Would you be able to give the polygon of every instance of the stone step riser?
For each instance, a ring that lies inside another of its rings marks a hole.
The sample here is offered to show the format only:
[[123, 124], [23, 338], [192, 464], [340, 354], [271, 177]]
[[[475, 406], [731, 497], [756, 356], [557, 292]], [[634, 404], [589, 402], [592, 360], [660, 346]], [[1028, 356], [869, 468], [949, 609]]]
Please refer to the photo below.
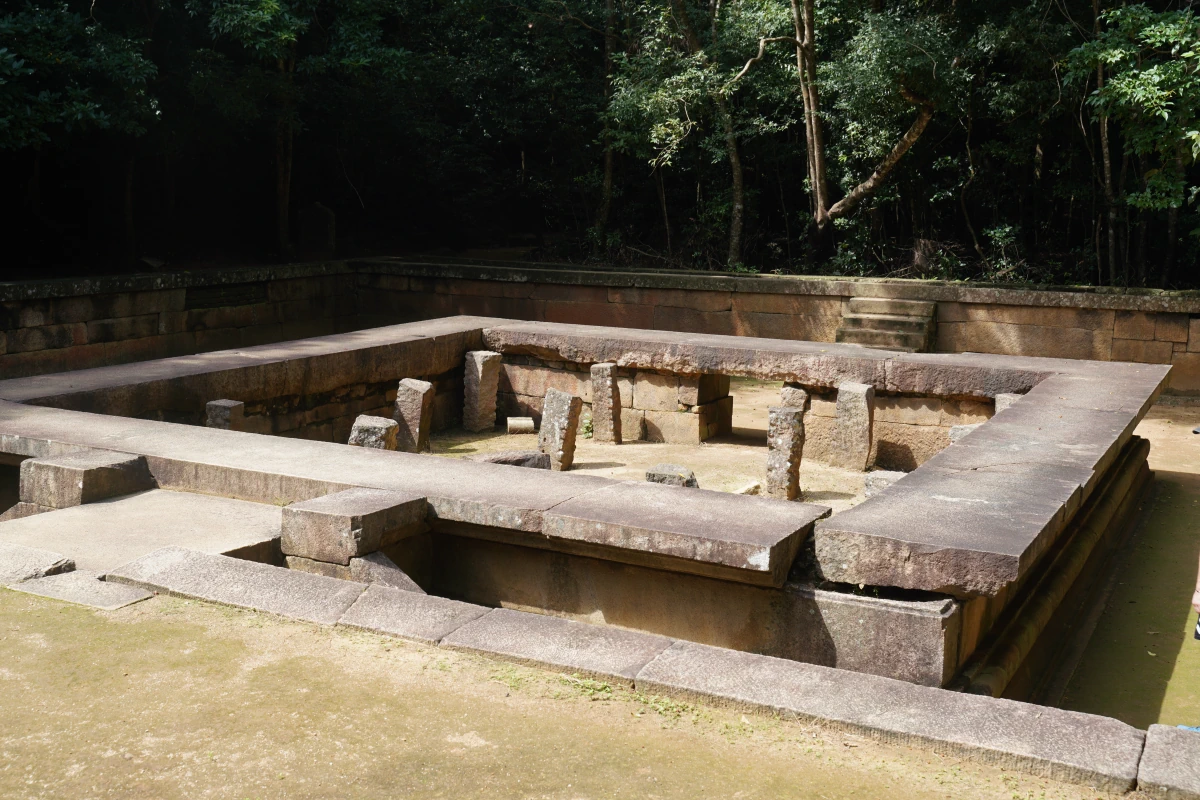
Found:
[[915, 351], [924, 349], [928, 340], [924, 333], [910, 333], [895, 331], [884, 331], [857, 329], [838, 329], [836, 337], [836, 341], [840, 343], [857, 344], [873, 348]]
[[854, 297], [849, 300], [847, 312], [852, 314], [863, 313], [900, 315], [933, 318], [936, 313], [936, 303], [927, 301], [901, 300], [895, 299]]
[[890, 315], [862, 314], [847, 314], [842, 318], [841, 327], [845, 329], [856, 329], [882, 331], [896, 331], [908, 333], [929, 334], [934, 328], [934, 321], [930, 318]]

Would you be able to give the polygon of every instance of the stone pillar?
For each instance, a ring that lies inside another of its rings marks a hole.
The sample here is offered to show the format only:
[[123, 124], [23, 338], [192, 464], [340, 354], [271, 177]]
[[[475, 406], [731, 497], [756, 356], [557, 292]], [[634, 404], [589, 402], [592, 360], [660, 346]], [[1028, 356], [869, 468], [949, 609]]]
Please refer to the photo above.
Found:
[[491, 431], [495, 424], [498, 383], [502, 357], [499, 353], [488, 351], [472, 351], [465, 354], [463, 426], [467, 431], [476, 432]]
[[592, 401], [593, 441], [601, 443], [621, 444], [622, 440], [621, 409], [621, 397], [616, 374], [616, 363], [601, 363], [592, 365], [590, 372], [591, 377]]
[[849, 382], [839, 385], [836, 406], [836, 432], [833, 466], [864, 472], [870, 465], [870, 456], [872, 444], [874, 405], [874, 389], [871, 385]]
[[397, 449], [403, 452], [426, 452], [430, 451], [429, 436], [432, 419], [434, 392], [432, 384], [426, 381], [407, 378], [399, 382], [394, 409], [393, 419], [398, 423], [397, 440]]
[[998, 413], [1013, 405], [1016, 402], [1021, 399], [1022, 395], [1011, 393], [1000, 393], [995, 396], [995, 412]]
[[397, 450], [398, 423], [391, 419], [368, 415], [359, 415], [355, 420], [349, 437], [348, 444], [372, 449]]
[[542, 418], [539, 433], [539, 449], [550, 456], [552, 471], [564, 471], [569, 469], [573, 461], [579, 422], [582, 406], [582, 398], [551, 388], [546, 391], [543, 405]]
[[784, 407], [792, 407], [801, 409], [802, 411], [807, 410], [809, 403], [809, 394], [801, 385], [793, 383], [785, 383], [782, 388], [781, 393], [781, 405]]
[[795, 500], [801, 497], [799, 474], [805, 439], [805, 432], [802, 407], [792, 406], [768, 408], [768, 444], [766, 496], [784, 500]]
[[239, 401], [224, 399], [209, 401], [206, 405], [206, 427], [233, 430], [244, 430], [244, 403]]

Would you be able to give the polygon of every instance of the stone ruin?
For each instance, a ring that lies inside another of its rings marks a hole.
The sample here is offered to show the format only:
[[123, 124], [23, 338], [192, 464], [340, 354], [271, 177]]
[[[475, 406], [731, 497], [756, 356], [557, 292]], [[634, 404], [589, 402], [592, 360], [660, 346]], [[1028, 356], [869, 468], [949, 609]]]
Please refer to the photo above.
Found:
[[[690, 642], [995, 696], [1033, 697], [1101, 566], [1117, 543], [1148, 480], [1147, 444], [1132, 432], [1165, 384], [1165, 366], [962, 354], [903, 354], [847, 345], [463, 317], [452, 317], [236, 350], [0, 381], [0, 459], [19, 470], [19, 500], [0, 521], [0, 576], [31, 591], [65, 592], [39, 583], [75, 572], [73, 587], [101, 585], [114, 605], [158, 590], [477, 650], [531, 647], [553, 626], [581, 624], [592, 635], [660, 650], [674, 642]], [[779, 404], [770, 409], [767, 479], [761, 497], [691, 488], [675, 465], [661, 465], [664, 483], [613, 480], [570, 472], [581, 415], [588, 410], [597, 442], [659, 441], [696, 444], [731, 430], [730, 375], [785, 382]], [[539, 431], [539, 450], [451, 460], [429, 454], [429, 432], [456, 426], [483, 432], [499, 425]], [[872, 472], [867, 500], [839, 514], [802, 499], [801, 458]]]

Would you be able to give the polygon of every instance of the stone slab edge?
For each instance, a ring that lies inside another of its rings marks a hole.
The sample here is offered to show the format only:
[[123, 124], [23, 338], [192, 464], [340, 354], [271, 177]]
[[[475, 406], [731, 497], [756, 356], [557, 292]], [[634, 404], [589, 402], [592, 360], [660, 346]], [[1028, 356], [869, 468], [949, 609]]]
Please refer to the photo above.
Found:
[[1200, 733], [1181, 730], [1176, 727], [1152, 724], [1147, 733], [1145, 749], [1139, 767], [1137, 785], [1139, 793], [1160, 800], [1195, 800], [1200, 798]]

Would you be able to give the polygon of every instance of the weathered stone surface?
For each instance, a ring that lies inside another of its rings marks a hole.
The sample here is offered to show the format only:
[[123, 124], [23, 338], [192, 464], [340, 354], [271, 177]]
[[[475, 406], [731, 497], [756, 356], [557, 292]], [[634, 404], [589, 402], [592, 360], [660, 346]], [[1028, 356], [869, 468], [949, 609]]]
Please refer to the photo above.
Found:
[[906, 472], [877, 470], [868, 473], [865, 477], [864, 484], [864, 493], [866, 497], [871, 497], [878, 494], [905, 476]]
[[952, 426], [949, 430], [948, 435], [951, 442], [955, 443], [965, 438], [980, 427], [983, 423], [977, 423], [973, 424]]
[[32, 503], [22, 502], [18, 502], [0, 515], [0, 522], [19, 519], [54, 510], [54, 509]]
[[489, 608], [378, 584], [370, 585], [338, 621], [338, 625], [434, 645], [464, 625], [490, 612]]
[[552, 471], [568, 471], [573, 461], [582, 403], [580, 398], [550, 388], [545, 395], [541, 426], [539, 432], [539, 449], [550, 456]]
[[610, 362], [592, 365], [590, 370], [592, 393], [593, 440], [599, 443], [618, 444], [622, 443], [622, 399], [616, 372], [616, 365]]
[[795, 500], [801, 496], [799, 475], [805, 440], [804, 411], [802, 406], [784, 406], [768, 408], [768, 441], [766, 495], [774, 499]]
[[244, 402], [232, 400], [221, 399], [208, 402], [206, 406], [206, 427], [230, 430], [245, 430]]
[[496, 609], [448, 635], [441, 643], [444, 648], [482, 653], [521, 663], [607, 680], [616, 679], [629, 685], [642, 668], [672, 643], [670, 638], [507, 609]]
[[151, 597], [153, 593], [137, 587], [110, 582], [102, 581], [100, 573], [83, 570], [75, 570], [33, 579], [11, 585], [11, 589], [35, 595], [105, 610], [115, 610]]
[[645, 411], [639, 409], [627, 408], [621, 408], [622, 442], [639, 441], [644, 441], [646, 437]]
[[781, 391], [781, 405], [785, 407], [794, 407], [803, 410], [807, 410], [809, 403], [809, 394], [806, 389], [796, 384], [785, 383]]
[[995, 398], [995, 412], [998, 413], [1010, 407], [1021, 399], [1022, 395], [1011, 393], [998, 393]]
[[398, 424], [397, 439], [397, 449], [402, 452], [417, 453], [430, 451], [429, 436], [432, 423], [434, 388], [430, 382], [407, 378], [399, 382], [394, 408], [393, 417]]
[[866, 384], [847, 382], [838, 386], [836, 414], [836, 447], [832, 464], [845, 469], [864, 471], [870, 466], [874, 417], [874, 387]]
[[20, 467], [20, 501], [46, 507], [60, 509], [153, 488], [155, 484], [143, 456], [100, 450], [90, 450], [49, 458], [25, 460]]
[[507, 434], [531, 434], [537, 431], [534, 421], [532, 417], [507, 417]]
[[469, 351], [465, 355], [463, 426], [466, 430], [474, 432], [490, 431], [494, 426], [496, 417], [496, 400], [502, 356], [498, 353], [487, 351]]
[[406, 591], [425, 594], [424, 590], [406, 573], [382, 552], [375, 552], [359, 558], [352, 558], [349, 567], [350, 579], [358, 582], [386, 586]]
[[383, 450], [396, 450], [398, 445], [398, 437], [399, 425], [395, 420], [382, 417], [366, 415], [359, 415], [354, 421], [348, 441], [348, 445]]
[[1084, 784], [1103, 791], [1124, 792], [1135, 786], [1144, 733], [1114, 719], [976, 695], [944, 691], [880, 677], [678, 641], [639, 671], [634, 683], [640, 691], [690, 699], [700, 698], [726, 705], [783, 715], [866, 735], [887, 742], [912, 745], [1062, 781]]
[[410, 492], [399, 492], [376, 489], [354, 488], [306, 501], [291, 504], [283, 509], [281, 547], [283, 554], [349, 566], [351, 558], [366, 555], [424, 530], [429, 506], [424, 496]]
[[337, 622], [363, 591], [364, 585], [224, 556], [207, 554], [178, 547], [166, 547], [148, 554], [108, 572], [106, 580], [145, 588], [178, 596], [271, 613], [280, 616], [331, 625]]
[[1149, 727], [1137, 777], [1138, 792], [1157, 800], [1200, 800], [1200, 734], [1170, 726], [1154, 724]]
[[59, 553], [0, 540], [0, 586], [72, 571], [76, 568], [73, 560]]
[[830, 513], [826, 507], [799, 503], [765, 503], [758, 498], [700, 489], [681, 495], [677, 488], [650, 483], [626, 482], [589, 492], [558, 505], [543, 516], [543, 532], [547, 537], [604, 548], [602, 557], [679, 571], [716, 575], [743, 582], [781, 585], [800, 545], [815, 520]]
[[674, 412], [680, 407], [678, 397], [680, 382], [680, 378], [675, 375], [669, 375], [648, 371], [639, 371], [634, 378], [631, 406], [638, 409]]
[[549, 455], [540, 451], [515, 450], [474, 454], [467, 456], [467, 460], [482, 463], [489, 463], [547, 470], [551, 469], [551, 461]]
[[650, 468], [646, 473], [646, 481], [665, 485], [690, 488], [700, 488], [693, 470], [681, 465], [668, 463], [660, 463]]

